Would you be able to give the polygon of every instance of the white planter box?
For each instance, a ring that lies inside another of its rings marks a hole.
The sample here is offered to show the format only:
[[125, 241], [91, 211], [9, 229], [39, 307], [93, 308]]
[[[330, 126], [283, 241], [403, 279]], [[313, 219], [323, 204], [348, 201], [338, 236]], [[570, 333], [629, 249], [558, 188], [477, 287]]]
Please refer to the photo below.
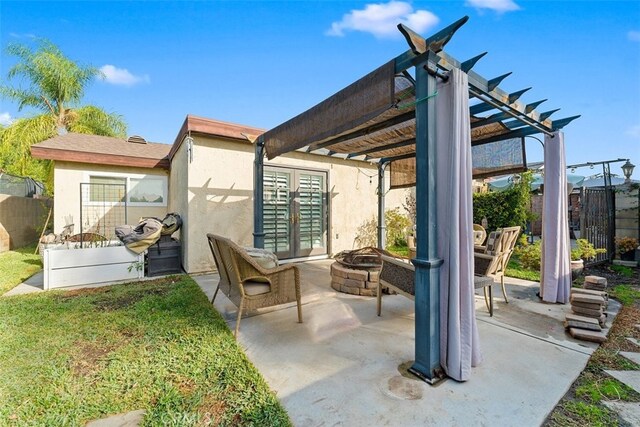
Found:
[[43, 250], [44, 278], [44, 290], [56, 288], [125, 280], [132, 280], [141, 279], [144, 275], [144, 268], [137, 269], [135, 263], [143, 267], [144, 259], [144, 254], [137, 255], [123, 246], [76, 249], [47, 249]]

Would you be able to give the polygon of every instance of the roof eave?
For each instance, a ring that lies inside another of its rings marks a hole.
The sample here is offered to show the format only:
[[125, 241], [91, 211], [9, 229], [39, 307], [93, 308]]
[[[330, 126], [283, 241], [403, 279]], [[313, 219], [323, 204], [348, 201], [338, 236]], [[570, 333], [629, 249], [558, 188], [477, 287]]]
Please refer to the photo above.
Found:
[[31, 147], [31, 155], [35, 158], [59, 161], [65, 161], [77, 163], [81, 163], [136, 167], [151, 169], [161, 169], [170, 170], [170, 162], [167, 157], [160, 159], [127, 156], [88, 152], [82, 152], [70, 150], [34, 146]]

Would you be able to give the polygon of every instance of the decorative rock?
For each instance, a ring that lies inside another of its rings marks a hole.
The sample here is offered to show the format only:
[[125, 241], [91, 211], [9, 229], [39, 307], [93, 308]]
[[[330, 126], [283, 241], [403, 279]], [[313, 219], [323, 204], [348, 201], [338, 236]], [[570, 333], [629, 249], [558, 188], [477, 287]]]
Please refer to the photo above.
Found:
[[599, 321], [596, 319], [578, 315], [572, 314], [568, 314], [564, 323], [566, 329], [571, 327], [589, 330], [597, 331], [601, 331], [601, 327]]
[[588, 341], [592, 342], [601, 343], [606, 341], [606, 333], [574, 328], [573, 327], [568, 329], [571, 336], [577, 339]]

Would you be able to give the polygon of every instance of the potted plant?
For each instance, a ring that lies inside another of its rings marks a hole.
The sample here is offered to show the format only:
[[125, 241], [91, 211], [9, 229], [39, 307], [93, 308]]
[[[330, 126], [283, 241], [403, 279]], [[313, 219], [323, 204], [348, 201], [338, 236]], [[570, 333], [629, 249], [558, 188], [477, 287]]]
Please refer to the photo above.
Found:
[[621, 260], [630, 261], [634, 261], [635, 257], [635, 251], [638, 246], [638, 240], [634, 238], [630, 237], [615, 237], [616, 251], [619, 255]]
[[584, 268], [584, 260], [589, 260], [595, 258], [597, 254], [606, 252], [606, 249], [602, 248], [596, 248], [586, 239], [577, 239], [576, 241], [577, 247], [571, 250], [571, 264], [572, 280], [575, 280], [582, 272]]

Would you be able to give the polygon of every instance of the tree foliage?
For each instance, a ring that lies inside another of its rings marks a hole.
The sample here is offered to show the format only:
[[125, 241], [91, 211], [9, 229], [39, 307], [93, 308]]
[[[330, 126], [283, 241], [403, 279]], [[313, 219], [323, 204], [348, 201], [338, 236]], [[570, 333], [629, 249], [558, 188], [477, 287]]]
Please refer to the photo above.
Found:
[[48, 190], [52, 191], [51, 162], [30, 158], [30, 146], [55, 136], [60, 130], [81, 133], [124, 137], [126, 133], [126, 124], [121, 116], [107, 112], [96, 106], [80, 106], [86, 88], [92, 80], [103, 75], [96, 67], [82, 66], [66, 57], [62, 51], [49, 41], [39, 40], [35, 49], [19, 44], [10, 44], [6, 50], [7, 54], [16, 57], [18, 61], [9, 71], [7, 76], [15, 85], [0, 85], [0, 96], [17, 102], [19, 111], [27, 107], [39, 112], [30, 116], [18, 119], [0, 131], [0, 168], [10, 173], [28, 176], [46, 183]]
[[513, 226], [520, 226], [525, 227], [527, 222], [535, 218], [530, 208], [531, 195], [530, 190], [530, 184], [532, 180], [532, 173], [526, 172], [521, 175], [520, 182], [516, 183], [510, 189], [500, 192], [477, 193], [473, 195], [473, 217], [474, 223], [480, 224], [485, 217], [488, 223], [488, 230], [494, 230], [498, 228]]

